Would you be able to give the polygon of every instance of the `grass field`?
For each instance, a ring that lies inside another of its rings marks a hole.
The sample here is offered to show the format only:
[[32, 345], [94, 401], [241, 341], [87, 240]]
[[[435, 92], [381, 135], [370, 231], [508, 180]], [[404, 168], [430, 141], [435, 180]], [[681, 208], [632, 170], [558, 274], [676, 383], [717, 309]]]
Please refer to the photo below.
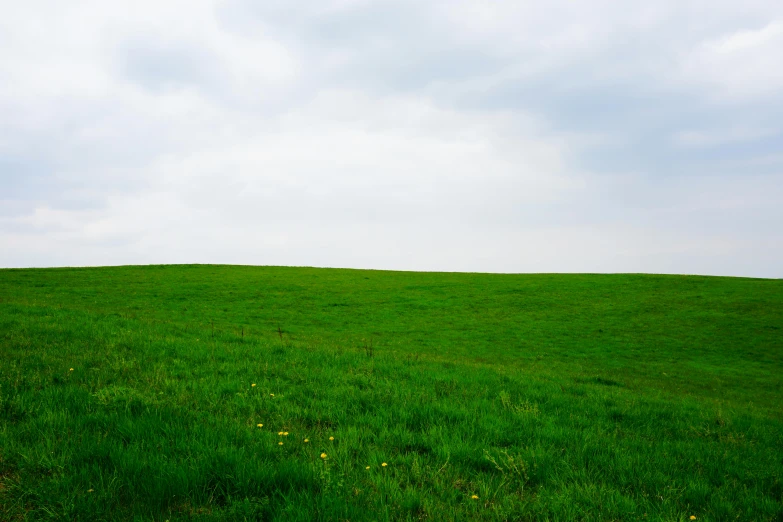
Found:
[[641, 275], [495, 275], [226, 266], [151, 266], [114, 268], [0, 270], [0, 520], [227, 520], [618, 520], [783, 521], [783, 280]]

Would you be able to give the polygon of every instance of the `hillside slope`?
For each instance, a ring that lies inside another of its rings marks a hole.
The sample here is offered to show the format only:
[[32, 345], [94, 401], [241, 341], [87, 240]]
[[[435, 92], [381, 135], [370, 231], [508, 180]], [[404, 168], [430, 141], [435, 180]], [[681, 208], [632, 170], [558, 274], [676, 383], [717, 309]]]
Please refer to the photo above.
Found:
[[776, 519], [782, 515], [783, 379], [783, 281], [685, 276], [623, 275], [498, 275], [199, 265], [0, 271], [0, 518], [264, 520], [494, 519], [581, 520]]

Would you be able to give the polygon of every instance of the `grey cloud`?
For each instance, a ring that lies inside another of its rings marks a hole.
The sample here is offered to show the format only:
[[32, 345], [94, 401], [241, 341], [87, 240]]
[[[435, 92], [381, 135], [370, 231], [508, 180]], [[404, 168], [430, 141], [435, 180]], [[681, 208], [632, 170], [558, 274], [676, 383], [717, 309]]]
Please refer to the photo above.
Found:
[[324, 83], [358, 85], [379, 92], [427, 92], [437, 103], [474, 110], [507, 110], [539, 114], [561, 130], [614, 137], [618, 142], [588, 147], [581, 159], [585, 168], [644, 171], [662, 176], [703, 174], [702, 164], [714, 171], [716, 161], [752, 157], [772, 143], [731, 144], [716, 151], [685, 151], [671, 144], [673, 135], [697, 121], [705, 127], [719, 128], [745, 123], [752, 127], [772, 125], [780, 129], [782, 97], [726, 108], [711, 104], [700, 91], [689, 87], [674, 90], [661, 75], [676, 73], [678, 55], [697, 44], [745, 28], [764, 27], [771, 11], [760, 1], [739, 12], [717, 4], [714, 17], [705, 17], [700, 10], [680, 11], [677, 16], [650, 14], [650, 22], [641, 29], [608, 23], [601, 26], [612, 43], [579, 53], [533, 75], [525, 74], [493, 85], [460, 90], [461, 81], [501, 74], [507, 69], [541, 61], [542, 51], [534, 47], [517, 49], [511, 41], [506, 49], [473, 41], [471, 47], [460, 40], [460, 36], [446, 31], [428, 6], [372, 2], [326, 15], [305, 17], [293, 8], [256, 12], [259, 19], [266, 17], [283, 27], [294, 26], [311, 44], [329, 49], [338, 48], [349, 52], [349, 59], [325, 72], [318, 78]]
[[[350, 1], [258, 2], [238, 1], [173, 8], [146, 1], [119, 18], [97, 7], [90, 24], [52, 35], [63, 40], [42, 50], [22, 31], [4, 33], [26, 60], [0, 59], [0, 111], [0, 266], [155, 262], [230, 262], [419, 269], [510, 271], [652, 271], [778, 276], [783, 262], [781, 167], [783, 93], [751, 85], [766, 74], [758, 67], [741, 69], [756, 76], [740, 82], [729, 74], [746, 55], [718, 56], [714, 46], [742, 31], [763, 29], [783, 14], [778, 2], [663, 2], [619, 8], [612, 1], [596, 0], [587, 3]], [[757, 64], [764, 64], [775, 54], [776, 32], [759, 47]], [[59, 27], [56, 19], [40, 16], [42, 27]]]
[[31, 158], [0, 157], [0, 184], [3, 188], [3, 193], [0, 199], [7, 200], [25, 200], [42, 191], [46, 192], [46, 180], [51, 168], [44, 164], [38, 164]]
[[153, 39], [139, 37], [124, 42], [116, 53], [120, 64], [129, 81], [136, 83], [153, 90], [162, 90], [189, 87], [200, 89], [209, 89], [223, 77], [219, 62], [208, 50], [190, 46], [185, 46], [180, 43], [168, 44], [164, 42], [157, 42]]

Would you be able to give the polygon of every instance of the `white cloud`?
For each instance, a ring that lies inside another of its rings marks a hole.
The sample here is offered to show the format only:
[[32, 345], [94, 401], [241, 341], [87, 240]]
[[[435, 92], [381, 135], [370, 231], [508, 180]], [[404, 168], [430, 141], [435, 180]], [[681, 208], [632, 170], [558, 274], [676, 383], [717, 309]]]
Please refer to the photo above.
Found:
[[[331, 2], [158, 1], [61, 3], [39, 0], [4, 4], [0, 32], [0, 266], [169, 262], [227, 262], [454, 270], [527, 271], [680, 271], [745, 275], [779, 275], [781, 247], [759, 254], [781, 234], [765, 223], [780, 221], [775, 161], [751, 162], [777, 154], [765, 144], [783, 131], [773, 111], [783, 106], [778, 68], [771, 66], [780, 52], [783, 10], [777, 2], [662, 2], [633, 5], [604, 0], [549, 3], [525, 2], [336, 0]], [[739, 174], [711, 178], [708, 166], [717, 162], [741, 165], [760, 189], [750, 190]], [[751, 157], [708, 158], [729, 143], [755, 147]], [[630, 169], [611, 161], [622, 154], [634, 161]], [[606, 168], [586, 164], [589, 156], [606, 158]], [[694, 107], [692, 99], [733, 102]], [[744, 252], [757, 252], [757, 262], [748, 261]], [[561, 100], [573, 105], [557, 111]]]
[[783, 55], [783, 17], [756, 29], [746, 29], [736, 30], [706, 41], [685, 56], [682, 67], [684, 77], [693, 82], [707, 87], [708, 96], [718, 99], [731, 100], [743, 100], [760, 96], [780, 96], [783, 91], [783, 69], [779, 64]]

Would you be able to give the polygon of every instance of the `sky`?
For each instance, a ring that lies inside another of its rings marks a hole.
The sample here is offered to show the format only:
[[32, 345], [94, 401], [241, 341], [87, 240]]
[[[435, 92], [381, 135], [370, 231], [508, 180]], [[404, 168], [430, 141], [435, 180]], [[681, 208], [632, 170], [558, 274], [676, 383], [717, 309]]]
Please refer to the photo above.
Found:
[[175, 263], [215, 263], [474, 272], [632, 272], [783, 278], [783, 3], [778, 0], [541, 1], [415, 0], [177, 0], [91, 1], [0, 0], [0, 267], [88, 266]]

